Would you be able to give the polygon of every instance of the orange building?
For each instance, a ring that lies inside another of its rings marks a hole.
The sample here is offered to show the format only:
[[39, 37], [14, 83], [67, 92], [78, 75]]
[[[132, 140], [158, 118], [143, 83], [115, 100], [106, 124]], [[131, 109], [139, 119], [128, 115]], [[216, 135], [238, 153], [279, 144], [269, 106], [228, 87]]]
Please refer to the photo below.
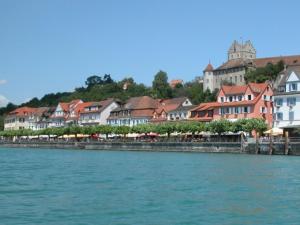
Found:
[[243, 118], [261, 118], [265, 119], [269, 126], [272, 127], [272, 118], [273, 120], [272, 111], [273, 104], [272, 101], [273, 91], [269, 84], [265, 83], [248, 83], [250, 84], [239, 86], [222, 86], [218, 94], [217, 102], [202, 103], [197, 107], [191, 110], [191, 120], [206, 121], [216, 120], [224, 118], [233, 121]]

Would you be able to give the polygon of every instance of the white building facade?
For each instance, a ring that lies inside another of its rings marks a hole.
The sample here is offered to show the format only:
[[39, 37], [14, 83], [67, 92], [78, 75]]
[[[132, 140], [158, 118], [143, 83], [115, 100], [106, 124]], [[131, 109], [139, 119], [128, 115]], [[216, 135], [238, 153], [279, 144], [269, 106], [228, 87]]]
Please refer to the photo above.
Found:
[[298, 67], [291, 68], [287, 70], [279, 86], [277, 91], [274, 96], [274, 127], [281, 128], [295, 128], [300, 127], [300, 66]]
[[79, 121], [79, 125], [85, 126], [98, 125], [106, 125], [107, 123], [107, 118], [109, 117], [111, 112], [119, 106], [117, 102], [113, 101], [106, 102], [109, 100], [105, 101], [92, 103], [84, 108], [80, 113]]

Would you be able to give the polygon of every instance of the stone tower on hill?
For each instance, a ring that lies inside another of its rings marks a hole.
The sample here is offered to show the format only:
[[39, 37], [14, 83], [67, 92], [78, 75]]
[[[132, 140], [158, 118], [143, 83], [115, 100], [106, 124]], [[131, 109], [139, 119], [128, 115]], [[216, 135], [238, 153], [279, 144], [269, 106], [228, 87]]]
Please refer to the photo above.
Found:
[[213, 91], [216, 89], [220, 89], [221, 86], [225, 84], [238, 85], [245, 85], [245, 76], [246, 72], [250, 69], [254, 69], [264, 67], [269, 63], [275, 64], [280, 61], [284, 62], [285, 66], [292, 66], [300, 63], [300, 55], [280, 56], [274, 57], [260, 58], [256, 58], [256, 51], [251, 42], [247, 41], [243, 44], [234, 41], [230, 47], [227, 53], [228, 60], [220, 66], [216, 67], [209, 63], [203, 72], [203, 84], [204, 90], [208, 90]]
[[231, 46], [228, 51], [228, 60], [241, 59], [245, 59], [243, 60], [250, 59], [255, 59], [256, 57], [256, 51], [252, 44], [250, 40], [246, 41], [246, 42], [244, 45], [243, 43], [241, 44], [239, 43], [235, 40]]

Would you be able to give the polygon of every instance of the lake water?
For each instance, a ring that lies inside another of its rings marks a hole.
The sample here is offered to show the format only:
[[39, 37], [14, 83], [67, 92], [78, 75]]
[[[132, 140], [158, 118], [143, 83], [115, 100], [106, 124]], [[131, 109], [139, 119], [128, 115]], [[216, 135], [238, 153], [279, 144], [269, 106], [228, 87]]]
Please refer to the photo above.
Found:
[[188, 153], [136, 152], [114, 151], [47, 150], [17, 149], [0, 149], [0, 224], [56, 224], [63, 224], [146, 225], [184, 224], [188, 225], [199, 224], [300, 224], [300, 157], [249, 155]]

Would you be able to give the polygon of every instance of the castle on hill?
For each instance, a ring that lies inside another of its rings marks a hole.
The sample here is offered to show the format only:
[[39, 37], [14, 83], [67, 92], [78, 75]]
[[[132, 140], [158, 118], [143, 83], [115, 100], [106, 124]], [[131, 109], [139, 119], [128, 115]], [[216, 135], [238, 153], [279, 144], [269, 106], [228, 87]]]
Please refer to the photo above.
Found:
[[235, 40], [230, 47], [227, 53], [227, 61], [220, 66], [215, 69], [210, 62], [206, 67], [203, 72], [203, 81], [204, 89], [207, 90], [213, 91], [221, 88], [222, 84], [245, 85], [245, 75], [248, 70], [266, 66], [269, 63], [275, 64], [282, 60], [286, 66], [296, 65], [300, 63], [300, 55], [286, 56], [273, 57], [263, 58], [256, 58], [256, 50], [250, 40], [249, 40], [244, 43], [240, 43]]

